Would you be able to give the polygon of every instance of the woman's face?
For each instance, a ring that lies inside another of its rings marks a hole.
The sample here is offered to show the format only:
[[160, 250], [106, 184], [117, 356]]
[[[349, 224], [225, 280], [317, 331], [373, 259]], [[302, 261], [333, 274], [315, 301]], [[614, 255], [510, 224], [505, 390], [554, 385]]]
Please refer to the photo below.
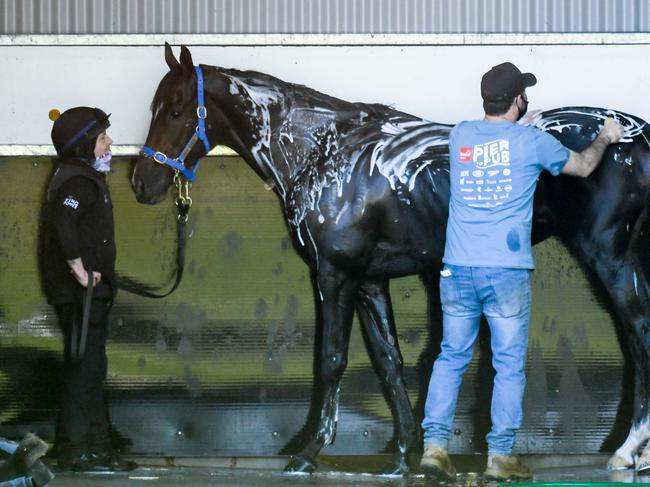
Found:
[[113, 141], [109, 136], [105, 130], [98, 136], [95, 147], [94, 152], [95, 157], [100, 157], [109, 152], [110, 151], [110, 147]]

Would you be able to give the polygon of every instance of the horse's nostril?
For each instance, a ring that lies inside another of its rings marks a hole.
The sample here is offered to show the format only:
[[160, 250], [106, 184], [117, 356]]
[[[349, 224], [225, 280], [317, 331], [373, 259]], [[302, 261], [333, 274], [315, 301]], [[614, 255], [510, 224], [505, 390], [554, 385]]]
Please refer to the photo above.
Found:
[[138, 178], [133, 178], [132, 183], [133, 188], [134, 192], [138, 198], [139, 197], [142, 196], [144, 191], [144, 184], [142, 180]]

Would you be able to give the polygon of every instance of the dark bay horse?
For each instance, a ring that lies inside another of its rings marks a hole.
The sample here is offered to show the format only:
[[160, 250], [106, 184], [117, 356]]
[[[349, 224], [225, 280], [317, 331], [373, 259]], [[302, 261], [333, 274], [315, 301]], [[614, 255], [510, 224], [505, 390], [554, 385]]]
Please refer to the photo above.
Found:
[[[315, 384], [319, 392], [312, 407], [318, 422], [305, 447], [287, 464], [286, 471], [309, 472], [316, 468], [315, 458], [322, 448], [333, 441], [338, 413], [341, 378], [346, 367], [350, 331], [355, 309], [392, 408], [398, 448], [386, 473], [407, 474], [406, 452], [418, 442], [419, 430], [402, 376], [402, 364], [389, 291], [390, 278], [414, 274], [422, 274], [434, 294], [443, 251], [449, 194], [448, 135], [452, 126], [428, 122], [382, 105], [351, 103], [259, 73], [205, 66], [196, 71], [188, 48], [181, 47], [180, 63], [166, 45], [165, 58], [170, 70], [160, 83], [152, 103], [152, 120], [146, 143], [161, 163], [183, 152], [186, 165], [191, 168], [207, 149], [221, 143], [234, 149], [278, 195], [297, 251], [312, 271], [320, 336]], [[627, 441], [609, 461], [614, 469], [634, 466], [633, 456], [650, 434], [648, 415], [650, 286], [650, 261], [644, 241], [650, 221], [647, 209], [650, 167], [650, 131], [641, 119], [602, 109], [579, 108], [548, 111], [531, 121], [577, 151], [589, 144], [608, 115], [621, 120], [629, 140], [609, 148], [599, 169], [588, 179], [543, 176], [536, 195], [534, 238], [536, 242], [555, 234], [570, 247], [605, 286], [627, 336], [636, 368], [634, 419]], [[148, 157], [139, 157], [131, 180], [138, 202], [152, 204], [163, 201], [175, 173]], [[199, 130], [197, 118], [205, 120], [205, 144], [185, 144]], [[650, 463], [650, 450], [644, 451], [636, 467], [644, 470]], [[206, 114], [196, 90], [199, 76], [204, 87]]]

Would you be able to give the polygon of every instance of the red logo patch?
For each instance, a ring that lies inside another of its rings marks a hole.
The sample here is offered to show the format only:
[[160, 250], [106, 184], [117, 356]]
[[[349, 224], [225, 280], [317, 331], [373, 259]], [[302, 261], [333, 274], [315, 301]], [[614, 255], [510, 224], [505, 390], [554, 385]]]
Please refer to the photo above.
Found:
[[461, 147], [459, 150], [459, 158], [460, 162], [468, 162], [472, 160], [472, 148], [470, 147]]

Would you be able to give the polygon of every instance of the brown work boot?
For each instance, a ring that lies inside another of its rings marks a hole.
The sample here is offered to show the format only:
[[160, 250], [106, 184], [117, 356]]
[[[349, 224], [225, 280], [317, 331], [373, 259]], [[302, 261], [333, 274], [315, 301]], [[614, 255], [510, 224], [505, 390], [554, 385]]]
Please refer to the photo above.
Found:
[[453, 480], [456, 476], [456, 470], [450, 459], [446, 449], [438, 446], [428, 445], [425, 448], [420, 464], [420, 468], [425, 473], [434, 476], [439, 479]]
[[487, 467], [484, 474], [486, 479], [499, 481], [514, 480], [520, 480], [531, 479], [533, 476], [530, 468], [523, 464], [516, 455], [500, 455], [488, 454]]

